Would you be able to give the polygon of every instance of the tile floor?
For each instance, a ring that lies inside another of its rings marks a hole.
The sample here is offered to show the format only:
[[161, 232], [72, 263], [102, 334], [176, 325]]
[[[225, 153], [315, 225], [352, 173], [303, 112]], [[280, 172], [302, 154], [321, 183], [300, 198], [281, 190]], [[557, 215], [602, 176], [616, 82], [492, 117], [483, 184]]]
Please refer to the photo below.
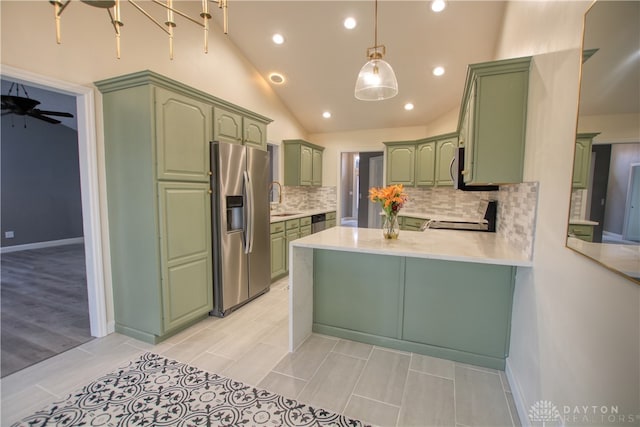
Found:
[[78, 388], [95, 378], [125, 364], [144, 351], [150, 351], [263, 388], [370, 423], [383, 426], [520, 426], [508, 383], [503, 372], [410, 353], [402, 352], [321, 335], [312, 335], [297, 352], [290, 354], [287, 350], [288, 293], [286, 278], [272, 285], [270, 292], [223, 319], [208, 318], [162, 343], [155, 346], [118, 334], [94, 340], [2, 379], [1, 384], [1, 425], [8, 425]]

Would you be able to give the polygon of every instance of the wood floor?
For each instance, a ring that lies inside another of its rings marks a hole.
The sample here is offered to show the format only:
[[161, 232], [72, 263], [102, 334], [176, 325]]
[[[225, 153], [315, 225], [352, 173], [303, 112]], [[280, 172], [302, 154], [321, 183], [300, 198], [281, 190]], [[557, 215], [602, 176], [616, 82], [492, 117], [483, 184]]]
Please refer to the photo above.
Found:
[[84, 250], [84, 244], [69, 245], [3, 254], [0, 259], [1, 323], [1, 377], [5, 376], [91, 340], [89, 320]]

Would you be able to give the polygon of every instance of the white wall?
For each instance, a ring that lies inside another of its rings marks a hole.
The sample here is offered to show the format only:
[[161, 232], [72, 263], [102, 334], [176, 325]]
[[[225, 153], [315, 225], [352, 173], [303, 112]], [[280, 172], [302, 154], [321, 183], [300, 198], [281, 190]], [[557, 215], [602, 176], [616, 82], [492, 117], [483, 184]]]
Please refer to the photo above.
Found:
[[[531, 72], [527, 126], [527, 150], [525, 156], [525, 181], [540, 181], [533, 269], [519, 269], [514, 299], [510, 355], [508, 359], [508, 370], [523, 423], [528, 424], [527, 413], [532, 404], [540, 400], [549, 400], [562, 411], [564, 406], [583, 405], [617, 405], [621, 415], [637, 414], [640, 407], [640, 286], [565, 248], [565, 239], [570, 195], [573, 152], [576, 124], [582, 17], [588, 6], [587, 2], [522, 1], [509, 3], [505, 16], [504, 29], [497, 53], [499, 58], [535, 55]], [[567, 420], [566, 425], [602, 425], [581, 419], [577, 422]]]
[[[92, 87], [94, 81], [142, 70], [149, 69], [275, 120], [268, 128], [268, 139], [278, 143], [283, 139], [306, 137], [306, 132], [282, 103], [265, 80], [221, 31], [218, 25], [213, 25], [209, 37], [209, 54], [204, 54], [202, 48], [202, 29], [176, 15], [177, 26], [175, 32], [175, 60], [168, 60], [168, 37], [128, 3], [123, 1], [122, 57], [116, 60], [114, 31], [106, 11], [75, 1], [70, 3], [61, 16], [62, 44], [56, 45], [53, 6], [47, 1], [24, 1], [2, 0], [0, 4], [0, 64], [77, 85]], [[110, 307], [112, 293], [109, 269], [107, 207], [104, 164], [104, 147], [101, 99], [99, 92], [95, 89], [98, 163], [101, 193], [100, 202], [103, 221], [102, 228], [105, 269], [105, 293]], [[177, 2], [176, 6], [193, 16], [198, 16], [198, 2]], [[162, 16], [162, 8], [144, 0], [139, 3], [157, 16]], [[108, 321], [113, 322], [113, 314], [109, 309]], [[213, 13], [220, 13], [217, 8], [212, 7]]]
[[578, 121], [578, 133], [600, 132], [600, 134], [594, 138], [594, 143], [616, 143], [639, 142], [640, 138], [638, 131], [640, 128], [640, 114], [629, 113], [631, 114], [604, 115], [592, 116], [581, 116]]

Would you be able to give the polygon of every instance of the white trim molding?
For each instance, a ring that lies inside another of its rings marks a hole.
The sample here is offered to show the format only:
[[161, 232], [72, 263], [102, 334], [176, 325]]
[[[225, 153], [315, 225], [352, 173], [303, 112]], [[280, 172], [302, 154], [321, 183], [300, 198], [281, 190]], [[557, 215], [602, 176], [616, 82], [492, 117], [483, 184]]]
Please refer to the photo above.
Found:
[[84, 242], [84, 237], [77, 237], [75, 238], [71, 238], [48, 241], [38, 242], [8, 246], [0, 248], [0, 252], [1, 254], [35, 249], [39, 249], [51, 247], [59, 246], [82, 243]]
[[82, 205], [88, 297], [91, 335], [97, 337], [102, 337], [109, 333], [107, 321], [107, 299], [105, 293], [105, 267], [109, 270], [108, 259], [103, 258], [103, 243], [108, 243], [108, 237], [102, 235], [101, 229], [102, 219], [100, 204], [100, 194], [98, 159], [95, 116], [96, 112], [93, 88], [70, 83], [24, 70], [1, 64], [0, 69], [0, 75], [28, 85], [76, 97], [78, 133], [78, 147], [80, 167], [81, 199]]
[[532, 427], [530, 420], [528, 416], [528, 412], [526, 406], [519, 383], [513, 375], [513, 372], [510, 365], [509, 358], [506, 359], [505, 374], [511, 390], [514, 402], [520, 421], [521, 425], [524, 427]]

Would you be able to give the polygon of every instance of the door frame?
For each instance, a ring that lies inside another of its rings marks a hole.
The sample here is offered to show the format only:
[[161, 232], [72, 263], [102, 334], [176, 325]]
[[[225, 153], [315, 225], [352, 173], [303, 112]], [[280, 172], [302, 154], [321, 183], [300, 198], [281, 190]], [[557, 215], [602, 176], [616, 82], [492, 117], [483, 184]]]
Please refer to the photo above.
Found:
[[[100, 191], [101, 183], [98, 159], [98, 150], [96, 134], [96, 112], [93, 88], [78, 85], [5, 65], [0, 65], [0, 75], [17, 82], [66, 95], [74, 96], [76, 100], [78, 146], [83, 227], [90, 327], [91, 336], [102, 337], [114, 331], [114, 324], [108, 325], [107, 314], [107, 301], [105, 291], [105, 271], [110, 271], [110, 259], [102, 256], [108, 253], [108, 233], [102, 233], [102, 225], [108, 231], [107, 217], [101, 213], [100, 206], [103, 192]], [[102, 150], [99, 155], [104, 158]], [[107, 201], [102, 201], [105, 207]]]
[[339, 226], [339, 218], [342, 218], [342, 191], [341, 168], [342, 153], [357, 153], [378, 152], [383, 151], [383, 182], [385, 182], [386, 166], [386, 159], [384, 146], [364, 146], [362, 147], [354, 146], [352, 147], [346, 147], [337, 150], [337, 163], [338, 167], [336, 169], [336, 195], [337, 199], [336, 204], [338, 223]]
[[630, 218], [631, 205], [633, 197], [634, 183], [635, 183], [634, 176], [634, 172], [640, 176], [640, 163], [633, 162], [629, 166], [629, 175], [626, 200], [625, 204], [624, 219], [622, 233], [622, 238], [626, 240], [631, 240], [631, 238], [635, 238], [637, 236], [629, 236]]

